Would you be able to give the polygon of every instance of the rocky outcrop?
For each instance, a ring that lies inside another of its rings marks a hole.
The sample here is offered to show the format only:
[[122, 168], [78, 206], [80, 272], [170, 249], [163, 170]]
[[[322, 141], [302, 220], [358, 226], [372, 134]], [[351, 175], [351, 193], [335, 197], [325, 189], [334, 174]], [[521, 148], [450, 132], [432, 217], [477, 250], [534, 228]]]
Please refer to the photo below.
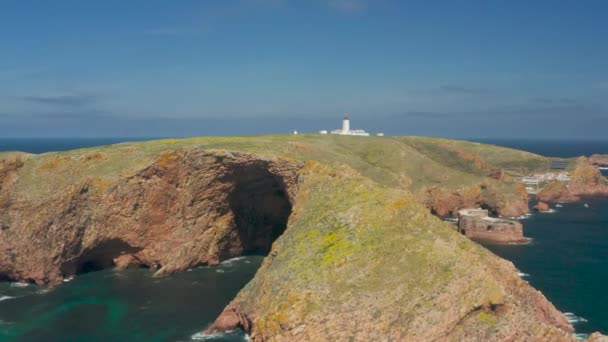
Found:
[[[297, 174], [302, 163], [240, 153], [219, 153], [195, 150], [162, 152], [148, 165], [120, 178], [112, 179], [86, 178], [41, 198], [19, 196], [5, 186], [0, 196], [0, 215], [3, 228], [0, 232], [0, 272], [5, 278], [30, 281], [40, 284], [57, 284], [63, 279], [82, 272], [116, 266], [122, 268], [143, 265], [155, 269], [157, 275], [167, 274], [203, 264], [217, 264], [223, 260], [250, 252], [267, 253], [273, 241], [285, 230], [291, 210], [291, 198], [296, 190]], [[44, 183], [42, 167], [52, 161], [47, 160], [34, 170]], [[15, 178], [4, 170], [3, 185]]]
[[551, 210], [550, 206], [547, 203], [543, 202], [538, 202], [534, 207], [535, 210], [541, 212], [547, 212]]
[[501, 243], [522, 243], [527, 241], [523, 234], [523, 225], [518, 221], [489, 217], [487, 210], [477, 209], [470, 209], [459, 211], [458, 229], [460, 233], [473, 240]]
[[592, 165], [600, 167], [608, 167], [608, 155], [604, 154], [594, 154], [589, 157], [589, 161]]
[[599, 169], [591, 164], [588, 159], [581, 157], [576, 161], [576, 165], [570, 177], [570, 183], [566, 183], [554, 181], [547, 184], [537, 195], [538, 200], [547, 203], [562, 203], [578, 201], [582, 196], [599, 195], [608, 195], [608, 181], [601, 173]]
[[481, 207], [486, 208], [493, 214], [497, 216], [512, 217], [517, 217], [525, 214], [529, 211], [528, 204], [528, 193], [519, 184], [511, 183], [506, 183], [502, 185], [508, 189], [505, 189], [489, 183], [484, 183], [460, 189], [450, 189], [434, 188], [427, 191], [425, 204], [430, 208], [432, 212], [439, 216], [456, 216], [459, 210], [467, 208], [472, 208]]
[[[458, 340], [528, 340], [573, 341], [570, 324], [543, 296], [518, 277], [513, 266], [456, 233], [446, 224], [426, 213], [406, 194], [393, 190], [375, 188], [363, 180], [331, 179], [331, 185], [323, 177], [302, 185], [295, 203], [306, 203], [305, 210], [297, 205], [288, 230], [277, 241], [255, 278], [247, 285], [207, 331], [217, 331], [229, 321], [228, 328], [244, 327], [243, 322], [249, 322], [250, 329], [246, 330], [254, 341], [278, 340], [301, 341], [328, 340], [374, 340], [383, 339], [401, 341]], [[321, 191], [336, 188], [351, 189], [348, 193], [335, 199], [333, 191]], [[304, 194], [316, 194], [313, 202]], [[372, 242], [379, 239], [383, 241], [380, 246]], [[427, 267], [433, 267], [433, 272], [426, 272]], [[367, 200], [360, 202], [361, 195]]]
[[591, 334], [587, 340], [585, 341], [592, 342], [608, 342], [608, 337], [598, 332], [594, 332], [596, 333]]

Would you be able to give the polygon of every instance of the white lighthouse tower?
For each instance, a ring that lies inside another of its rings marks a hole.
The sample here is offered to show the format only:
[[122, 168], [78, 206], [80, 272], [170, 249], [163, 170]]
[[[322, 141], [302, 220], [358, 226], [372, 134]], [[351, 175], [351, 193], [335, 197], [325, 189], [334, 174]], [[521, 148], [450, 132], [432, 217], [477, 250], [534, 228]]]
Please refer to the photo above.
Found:
[[350, 123], [349, 114], [347, 113], [345, 113], [343, 118], [342, 133], [344, 135], [349, 135], [350, 133]]
[[[368, 134], [365, 130], [357, 129], [351, 130], [350, 125], [350, 115], [347, 113], [345, 113], [343, 119], [342, 128], [340, 129], [333, 130], [329, 133], [331, 134], [342, 135], [365, 136], [369, 136], [369, 132]], [[323, 134], [327, 134], [327, 131], [322, 131], [319, 133]]]

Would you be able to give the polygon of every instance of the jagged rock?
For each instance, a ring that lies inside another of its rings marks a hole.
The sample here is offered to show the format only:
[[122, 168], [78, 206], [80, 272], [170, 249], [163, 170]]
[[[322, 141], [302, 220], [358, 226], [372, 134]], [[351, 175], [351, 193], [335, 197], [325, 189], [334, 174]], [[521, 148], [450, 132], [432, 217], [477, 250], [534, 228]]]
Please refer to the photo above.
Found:
[[608, 337], [598, 332], [594, 332], [596, 333], [591, 334], [587, 340], [589, 342], [608, 342]]
[[550, 207], [547, 203], [543, 202], [538, 202], [534, 207], [534, 209], [540, 212], [546, 212], [550, 211], [551, 208]]

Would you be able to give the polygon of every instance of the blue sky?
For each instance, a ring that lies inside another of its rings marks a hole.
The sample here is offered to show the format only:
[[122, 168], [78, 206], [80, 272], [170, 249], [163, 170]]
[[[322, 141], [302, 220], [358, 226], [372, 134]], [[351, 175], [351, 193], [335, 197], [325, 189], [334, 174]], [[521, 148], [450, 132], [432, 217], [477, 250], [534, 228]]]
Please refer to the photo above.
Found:
[[157, 1], [153, 0], [55, 1], [4, 0], [0, 4], [0, 137], [60, 136], [93, 137], [180, 136], [278, 133], [335, 128], [344, 112], [350, 112], [355, 127], [401, 135], [428, 135], [467, 138], [604, 138], [608, 120], [608, 3], [604, 1], [501, 1], [291, 0], [229, 0]]

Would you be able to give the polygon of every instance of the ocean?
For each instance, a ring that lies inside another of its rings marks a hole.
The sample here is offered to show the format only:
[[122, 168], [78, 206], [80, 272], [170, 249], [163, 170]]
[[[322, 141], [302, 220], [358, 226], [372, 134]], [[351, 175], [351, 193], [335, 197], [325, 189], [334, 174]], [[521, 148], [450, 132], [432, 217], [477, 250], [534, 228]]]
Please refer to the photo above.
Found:
[[[59, 340], [82, 341], [185, 341], [205, 338], [196, 333], [212, 322], [233, 297], [253, 276], [261, 263], [262, 256], [249, 256], [227, 262], [217, 267], [201, 267], [185, 272], [161, 278], [153, 278], [148, 270], [140, 269], [122, 271], [106, 270], [84, 274], [55, 288], [49, 289], [32, 285], [23, 288], [14, 283], [0, 282], [0, 341], [44, 341]], [[525, 245], [499, 245], [485, 244], [486, 248], [515, 264], [523, 278], [540, 291], [562, 311], [567, 313], [578, 334], [587, 334], [594, 331], [608, 332], [608, 298], [603, 292], [608, 279], [608, 198], [585, 198], [590, 207], [584, 207], [583, 203], [567, 204], [552, 214], [535, 213], [528, 219], [523, 221], [525, 234], [532, 241]], [[505, 140], [483, 140], [482, 142], [517, 148], [545, 155], [560, 157], [571, 157], [596, 153], [608, 153], [608, 142]], [[33, 153], [74, 149], [143, 139], [0, 139], [0, 151], [17, 150]], [[206, 338], [206, 341], [244, 341], [246, 336], [238, 333]]]
[[148, 269], [132, 269], [121, 271], [109, 269], [83, 274], [54, 288], [50, 288], [16, 283], [0, 282], [0, 341], [184, 341], [199, 340], [223, 342], [246, 341], [246, 336], [241, 332], [210, 337], [205, 337], [198, 333], [215, 320], [224, 308], [253, 276], [261, 264], [263, 256], [247, 256], [226, 261], [215, 267], [200, 267], [166, 277], [155, 278]]

